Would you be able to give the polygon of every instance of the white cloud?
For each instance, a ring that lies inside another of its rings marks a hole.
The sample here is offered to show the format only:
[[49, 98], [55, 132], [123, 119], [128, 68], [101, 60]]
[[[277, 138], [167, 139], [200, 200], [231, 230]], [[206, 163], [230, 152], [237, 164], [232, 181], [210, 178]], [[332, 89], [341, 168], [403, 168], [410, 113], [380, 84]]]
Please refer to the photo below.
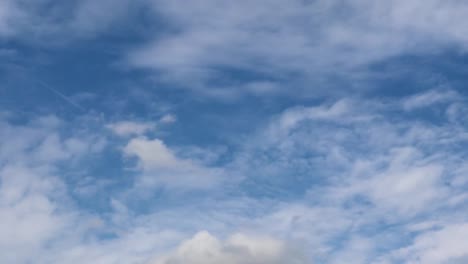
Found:
[[[296, 197], [301, 195], [303, 185], [311, 186], [303, 201], [304, 206], [294, 209], [294, 204], [288, 204], [276, 212], [259, 218], [259, 226], [264, 225], [277, 234], [283, 231], [292, 236], [303, 239], [315, 249], [314, 258], [325, 263], [349, 263], [349, 256], [354, 255], [357, 263], [386, 263], [382, 252], [391, 251], [407, 244], [415, 233], [421, 234], [450, 225], [454, 218], [461, 222], [466, 221], [466, 217], [458, 213], [466, 207], [466, 181], [462, 180], [466, 173], [464, 168], [466, 151], [458, 147], [466, 144], [466, 124], [459, 116], [454, 123], [448, 117], [435, 126], [432, 119], [407, 117], [407, 109], [399, 100], [376, 100], [350, 99], [333, 103], [325, 103], [310, 107], [297, 107], [284, 111], [245, 143], [244, 152], [238, 156], [236, 164], [249, 181], [254, 182], [253, 193], [270, 197]], [[451, 97], [441, 104], [431, 100], [431, 104], [437, 104], [437, 113], [442, 113], [464, 99]], [[435, 223], [415, 230], [416, 223]], [[296, 186], [291, 190], [286, 190], [285, 186]], [[464, 259], [459, 255], [452, 258]], [[402, 100], [410, 100], [415, 95]], [[448, 94], [456, 93], [444, 90]], [[433, 111], [433, 107], [424, 111]]]
[[[126, 156], [136, 158], [138, 170], [135, 185], [123, 186], [124, 191], [112, 194], [102, 191], [99, 197], [110, 200], [109, 210], [102, 219], [74, 206], [61, 166], [97, 152], [93, 147], [101, 138], [92, 132], [74, 129], [69, 136], [61, 130], [67, 124], [52, 115], [19, 125], [0, 120], [0, 138], [9, 139], [0, 141], [0, 216], [6, 223], [0, 230], [0, 263], [76, 263], [89, 262], [106, 264], [145, 263], [156, 256], [152, 263], [250, 263], [310, 263], [305, 253], [318, 263], [365, 263], [391, 263], [395, 259], [410, 263], [460, 263], [468, 257], [462, 239], [466, 236], [466, 167], [465, 160], [466, 127], [462, 120], [442, 122], [436, 126], [429, 120], [400, 118], [399, 114], [408, 112], [400, 102], [371, 102], [347, 99], [310, 107], [297, 107], [285, 111], [245, 141], [233, 155], [233, 162], [222, 167], [210, 166], [216, 158], [199, 149], [182, 146], [175, 148], [158, 139], [139, 136], [129, 138], [122, 150]], [[168, 187], [170, 206], [158, 204], [142, 214], [129, 202], [126, 190], [131, 189], [137, 194], [162, 186]], [[227, 172], [243, 176], [241, 185], [221, 185]], [[210, 230], [185, 241], [172, 252], [177, 243], [198, 230]], [[274, 234], [275, 238], [244, 235], [252, 233]], [[223, 239], [224, 235], [236, 233], [241, 229], [244, 233]], [[308, 252], [297, 251], [296, 243], [300, 243]], [[181, 194], [183, 200], [177, 200], [181, 190], [198, 190]], [[441, 104], [442, 113], [452, 105]]]
[[138, 157], [141, 161], [141, 166], [145, 169], [155, 169], [174, 168], [179, 166], [183, 167], [185, 162], [180, 160], [175, 157], [171, 150], [169, 150], [163, 142], [159, 139], [149, 140], [145, 138], [134, 138], [129, 141], [128, 145], [124, 148], [124, 153], [128, 155], [134, 155]]
[[352, 102], [348, 100], [341, 100], [334, 103], [329, 106], [326, 105], [322, 105], [314, 107], [300, 107], [286, 110], [281, 116], [279, 122], [279, 126], [284, 130], [290, 130], [300, 122], [306, 120], [322, 120], [335, 122], [348, 121], [352, 121], [354, 120], [352, 115], [350, 115], [352, 108], [351, 106]]
[[[0, 34], [7, 38], [48, 41], [53, 38], [57, 44], [76, 39], [94, 37], [118, 27], [134, 23], [140, 25], [136, 14], [144, 8], [154, 19], [148, 23], [155, 23], [144, 33], [149, 42], [139, 44], [123, 58], [132, 66], [152, 69], [160, 73], [158, 79], [164, 81], [168, 80], [196, 90], [201, 94], [227, 98], [235, 98], [244, 93], [259, 95], [272, 94], [285, 94], [287, 88], [296, 92], [302, 89], [317, 92], [323, 89], [304, 85], [303, 80], [320, 79], [328, 73], [342, 72], [352, 75], [359, 71], [360, 66], [405, 54], [436, 53], [447, 48], [465, 50], [467, 46], [468, 8], [460, 1], [429, 0], [424, 2], [413, 0], [394, 0], [382, 2], [368, 0], [324, 1], [263, 1], [191, 1], [144, 0], [132, 1], [126, 0], [74, 1], [68, 3], [46, 0], [27, 2], [20, 0], [2, 1], [0, 8]], [[261, 74], [253, 80], [242, 81], [224, 73], [225, 68]], [[162, 19], [167, 27], [162, 30], [157, 24]], [[291, 73], [295, 76], [293, 81], [288, 77]]]
[[2, 183], [0, 187], [0, 216], [2, 220], [2, 226], [0, 229], [0, 261], [6, 263], [24, 263], [38, 253], [49, 239], [53, 238], [62, 229], [66, 222], [66, 218], [62, 215], [55, 213], [59, 206], [52, 199], [60, 197], [59, 189], [61, 185], [56, 179], [47, 177], [37, 170], [10, 166], [12, 167], [3, 167], [0, 171], [0, 179]]
[[314, 206], [310, 206], [297, 202], [299, 203], [284, 203], [271, 209], [267, 214], [258, 217], [252, 220], [251, 227], [252, 230], [267, 232], [283, 236], [291, 239], [294, 241], [301, 241], [308, 248], [314, 249], [308, 255], [318, 259], [329, 259], [334, 249], [333, 243], [333, 239], [349, 230], [353, 225], [356, 216], [334, 204], [318, 204]]
[[159, 120], [152, 122], [125, 121], [120, 121], [112, 123], [106, 125], [106, 128], [113, 132], [115, 134], [122, 137], [141, 136], [151, 132], [155, 131], [158, 126], [160, 125], [173, 123], [177, 121], [177, 117], [172, 114], [164, 114]]
[[461, 260], [468, 258], [468, 242], [465, 240], [468, 235], [468, 223], [455, 223], [453, 224], [449, 224], [437, 230], [428, 231], [416, 237], [412, 245], [399, 251], [397, 254], [398, 257], [403, 257], [407, 263], [447, 264], [458, 263], [465, 263]]
[[0, 36], [7, 38], [17, 39], [36, 42], [42, 42], [52, 38], [58, 44], [66, 42], [70, 40], [84, 38], [92, 37], [99, 33], [109, 30], [112, 26], [125, 21], [131, 13], [133, 5], [136, 1], [123, 0], [111, 1], [104, 0], [96, 1], [70, 1], [66, 3], [46, 0], [31, 1], [27, 2], [20, 0], [5, 0], [0, 3]]
[[150, 123], [146, 123], [127, 121], [119, 121], [121, 122], [112, 123], [105, 126], [117, 135], [122, 136], [127, 136], [142, 135], [154, 129], [155, 125]]
[[169, 188], [196, 189], [203, 189], [210, 188], [218, 184], [222, 179], [222, 173], [221, 169], [206, 167], [194, 160], [178, 158], [173, 151], [166, 146], [160, 139], [149, 139], [141, 137], [131, 139], [123, 150], [124, 154], [137, 157], [139, 165], [143, 172], [143, 174], [138, 185], [144, 188], [149, 188], [161, 185]]
[[56, 162], [66, 159], [71, 159], [82, 153], [67, 148], [55, 133], [61, 122], [56, 117], [48, 116], [36, 120], [25, 125], [11, 125], [7, 122], [0, 120], [0, 137], [7, 140], [0, 141], [0, 216], [2, 223], [0, 230], [0, 263], [27, 263], [33, 261], [45, 248], [48, 242], [56, 238], [67, 226], [71, 215], [64, 209], [68, 204], [64, 183], [60, 178], [54, 175]]
[[177, 117], [175, 115], [171, 114], [167, 114], [163, 116], [162, 116], [159, 121], [161, 123], [166, 124], [173, 123], [177, 121]]
[[[222, 78], [223, 82], [229, 81], [229, 76], [223, 74], [223, 70], [216, 70], [226, 68], [257, 73], [264, 76], [281, 78], [295, 72], [295, 81], [308, 76], [316, 79], [325, 73], [345, 72], [352, 75], [360, 66], [390, 58], [397, 55], [429, 53], [455, 47], [465, 50], [468, 46], [468, 22], [467, 17], [468, 7], [460, 1], [452, 0], [409, 1], [397, 0], [378, 2], [369, 0], [325, 1], [235, 1], [193, 1], [189, 3], [178, 1], [152, 0], [156, 14], [160, 15], [175, 29], [162, 37], [158, 34], [154, 41], [141, 46], [129, 54], [129, 63], [137, 67], [151, 68], [164, 75], [167, 79], [197, 90], [216, 90], [221, 95], [241, 93], [258, 93], [259, 90], [248, 85], [239, 85], [239, 80], [234, 80], [223, 89], [235, 91], [221, 93], [220, 86], [211, 84]], [[261, 87], [260, 91], [265, 92], [278, 90]], [[306, 88], [317, 92], [321, 89]], [[264, 81], [260, 76], [257, 81]]]
[[131, 13], [133, 5], [131, 4], [139, 1], [123, 0], [101, 0], [97, 1], [89, 0], [83, 0], [76, 2], [78, 3], [73, 11], [73, 15], [69, 22], [69, 27], [74, 30], [79, 35], [84, 36], [101, 32], [108, 30], [114, 25], [123, 24], [127, 15]]
[[411, 96], [403, 101], [403, 108], [408, 111], [416, 109], [430, 106], [435, 104], [446, 103], [452, 103], [460, 99], [460, 95], [456, 92], [452, 90], [448, 90], [432, 89], [434, 90], [427, 91], [420, 94], [415, 95]]
[[445, 197], [448, 191], [443, 185], [442, 179], [444, 171], [444, 167], [434, 162], [427, 164], [417, 164], [424, 161], [418, 160], [417, 154], [412, 154], [408, 157], [406, 152], [413, 152], [413, 149], [401, 149], [393, 151], [389, 167], [384, 171], [375, 175], [371, 176], [371, 180], [366, 184], [365, 180], [355, 184], [365, 188], [363, 191], [369, 195], [376, 206], [383, 206], [396, 213], [407, 214], [417, 213], [431, 206], [433, 210], [438, 205], [435, 202], [439, 201]]
[[200, 232], [190, 239], [184, 242], [172, 253], [167, 256], [162, 257], [150, 263], [155, 264], [216, 264], [220, 263], [227, 264], [278, 264], [282, 263], [301, 264], [311, 263], [298, 251], [288, 247], [286, 243], [282, 241], [265, 237], [255, 237], [238, 234], [232, 236], [225, 241], [221, 241], [207, 232]]

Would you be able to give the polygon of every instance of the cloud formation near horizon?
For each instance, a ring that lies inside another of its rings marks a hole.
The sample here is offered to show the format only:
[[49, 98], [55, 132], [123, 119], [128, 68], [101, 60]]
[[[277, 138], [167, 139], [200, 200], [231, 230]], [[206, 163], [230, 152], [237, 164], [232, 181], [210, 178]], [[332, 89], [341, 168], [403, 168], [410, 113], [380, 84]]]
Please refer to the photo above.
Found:
[[183, 263], [190, 264], [213, 264], [217, 263], [234, 264], [274, 264], [287, 263], [296, 264], [309, 263], [299, 251], [295, 252], [287, 248], [284, 242], [269, 238], [259, 238], [251, 237], [241, 234], [235, 234], [225, 241], [220, 241], [207, 232], [199, 232], [191, 239], [183, 242], [173, 253], [150, 263], [153, 264], [170, 264], [168, 263], [179, 264]]

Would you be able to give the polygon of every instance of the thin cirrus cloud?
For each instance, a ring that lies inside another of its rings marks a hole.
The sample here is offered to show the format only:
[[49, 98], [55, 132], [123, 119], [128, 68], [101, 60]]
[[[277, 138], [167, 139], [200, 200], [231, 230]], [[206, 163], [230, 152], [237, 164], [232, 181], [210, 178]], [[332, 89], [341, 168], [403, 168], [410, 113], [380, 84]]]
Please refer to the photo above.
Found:
[[[121, 19], [125, 19], [132, 6], [130, 1], [125, 0], [113, 1], [70, 1], [60, 3], [48, 0], [41, 0], [27, 3], [20, 0], [5, 0], [0, 5], [0, 37], [8, 39], [15, 39], [38, 44], [51, 39], [58, 43], [68, 42], [69, 40], [84, 39], [95, 36], [118, 24]], [[44, 19], [43, 14], [47, 14], [49, 19]], [[113, 12], [107, 12], [110, 8]]]
[[[229, 81], [230, 75], [223, 69], [233, 69], [258, 73], [259, 80], [273, 80], [280, 83], [291, 74], [302, 75], [305, 79], [327, 74], [361, 75], [353, 72], [363, 70], [362, 66], [406, 54], [432, 54], [454, 46], [463, 51], [467, 47], [466, 29], [468, 8], [460, 1], [395, 1], [382, 2], [364, 1], [238, 1], [234, 3], [226, 1], [197, 1], [182, 4], [176, 1], [152, 1], [155, 11], [163, 16], [175, 28], [174, 33], [169, 32], [162, 38], [158, 36], [154, 41], [134, 50], [129, 56], [129, 62], [135, 66], [153, 69], [172, 81], [178, 82], [193, 89], [202, 89], [206, 86], [216, 91], [220, 88], [217, 80]], [[248, 84], [252, 80], [246, 80], [247, 84], [236, 86], [239, 93], [249, 92]]]
[[142, 135], [154, 129], [155, 125], [154, 124], [137, 122], [129, 121], [119, 121], [121, 122], [112, 123], [107, 125], [106, 127], [114, 133], [119, 136], [125, 137], [126, 136], [138, 135]]
[[[143, 41], [119, 51], [124, 67], [152, 70], [158, 83], [168, 83], [192, 89], [202, 95], [223, 98], [236, 98], [240, 94], [258, 94], [259, 90], [272, 94], [285, 93], [278, 87], [287, 86], [296, 90], [313, 90], [316, 94], [321, 91], [306, 84], [310, 81], [317, 82], [327, 76], [341, 75], [347, 77], [362, 78], [368, 74], [367, 65], [407, 54], [434, 55], [452, 49], [463, 52], [467, 48], [466, 16], [468, 9], [464, 3], [454, 0], [448, 1], [432, 0], [423, 2], [394, 0], [385, 2], [363, 1], [235, 1], [195, 1], [188, 3], [177, 1], [150, 0], [128, 1], [73, 1], [69, 4], [57, 3], [52, 4], [46, 0], [38, 1], [25, 8], [21, 1], [11, 0], [3, 2], [0, 14], [0, 33], [7, 39], [21, 39], [41, 42], [52, 38], [61, 43], [71, 40], [97, 38], [105, 32], [116, 30], [143, 14], [155, 24], [163, 22], [166, 27], [149, 27], [140, 20], [137, 24], [145, 29]], [[41, 13], [50, 5], [54, 6], [49, 15], [49, 20], [41, 19]], [[260, 83], [268, 83], [269, 87], [254, 88]], [[134, 34], [140, 34], [136, 27]], [[290, 76], [296, 76], [292, 83]]]
[[[466, 142], [465, 129], [460, 121], [464, 119], [463, 115], [458, 116], [458, 121], [450, 121], [448, 110], [462, 98], [454, 98], [442, 106], [436, 101], [426, 105], [425, 111], [445, 112], [445, 123], [438, 127], [423, 119], [409, 120], [405, 118], [398, 120], [393, 111], [397, 108], [404, 112], [408, 111], [398, 102], [355, 102], [345, 111], [336, 111], [343, 102], [331, 106], [300, 108], [285, 112], [263, 132], [247, 147], [249, 154], [240, 155], [239, 168], [246, 166], [243, 173], [264, 183], [262, 188], [254, 188], [256, 193], [280, 196], [296, 195], [304, 189], [292, 188], [289, 193], [284, 192], [284, 184], [295, 186], [313, 184], [306, 192], [305, 202], [315, 204], [309, 209], [289, 210], [289, 214], [276, 214], [271, 226], [292, 226], [288, 234], [302, 238], [304, 232], [315, 235], [308, 237], [319, 260], [323, 249], [327, 263], [341, 263], [344, 252], [357, 253], [352, 237], [356, 236], [367, 245], [361, 256], [356, 256], [356, 263], [372, 263], [378, 260], [394, 261], [416, 259], [423, 256], [434, 263], [445, 263], [466, 255], [466, 250], [450, 250], [433, 243], [440, 253], [440, 259], [434, 260], [430, 253], [432, 246], [408, 246], [412, 249], [390, 249], [392, 244], [407, 243], [414, 238], [417, 245], [437, 227], [443, 235], [445, 228], [462, 226], [466, 220], [458, 211], [466, 202], [464, 187], [457, 183], [462, 176], [457, 172], [463, 165], [464, 151], [455, 147]], [[330, 223], [337, 222], [329, 229], [319, 230], [320, 224], [308, 219], [316, 209], [325, 222], [328, 214], [331, 218]], [[324, 247], [352, 226], [349, 236], [341, 250]], [[437, 225], [423, 232], [414, 234], [409, 225], [430, 220], [437, 221]], [[433, 91], [417, 95], [406, 99], [428, 97]], [[334, 251], [339, 257], [332, 262], [328, 255]], [[393, 226], [394, 231], [382, 231], [387, 224]], [[360, 230], [376, 230], [364, 237]], [[378, 251], [383, 249], [390, 253], [379, 256]], [[316, 181], [323, 182], [318, 186], [313, 186]], [[266, 217], [260, 223], [270, 222]], [[282, 174], [293, 170], [295, 174]], [[384, 245], [376, 248], [375, 243]], [[394, 237], [395, 232], [399, 234], [399, 238]], [[305, 228], [296, 232], [291, 230]]]

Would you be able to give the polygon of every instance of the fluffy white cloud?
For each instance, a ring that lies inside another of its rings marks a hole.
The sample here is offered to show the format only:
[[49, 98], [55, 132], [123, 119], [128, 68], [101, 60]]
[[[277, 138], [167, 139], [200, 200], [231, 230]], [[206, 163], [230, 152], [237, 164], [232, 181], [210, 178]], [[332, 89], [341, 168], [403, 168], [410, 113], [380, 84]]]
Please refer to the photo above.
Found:
[[47, 245], [64, 233], [73, 221], [73, 213], [67, 209], [72, 207], [67, 195], [65, 181], [56, 175], [57, 171], [57, 163], [66, 160], [71, 163], [75, 159], [92, 151], [91, 145], [96, 145], [97, 141], [95, 137], [81, 138], [68, 137], [63, 140], [57, 133], [63, 122], [53, 116], [46, 116], [22, 125], [12, 125], [4, 120], [0, 120], [0, 137], [7, 140], [0, 140], [0, 216], [2, 223], [0, 230], [0, 263], [27, 263], [33, 261], [38, 257], [42, 257]]
[[190, 239], [184, 242], [172, 253], [167, 256], [162, 257], [150, 263], [155, 264], [215, 264], [219, 263], [228, 264], [281, 264], [285, 263], [298, 264], [310, 264], [300, 251], [289, 248], [287, 244], [282, 241], [264, 237], [255, 237], [238, 234], [232, 236], [225, 241], [221, 241], [207, 232], [200, 232]]
[[218, 184], [222, 179], [222, 170], [220, 169], [207, 167], [194, 160], [177, 157], [174, 152], [170, 149], [160, 139], [149, 139], [141, 137], [131, 139], [126, 146], [123, 151], [127, 156], [134, 156], [138, 158], [138, 163], [143, 172], [143, 175], [137, 185], [143, 188], [149, 188], [161, 185], [170, 188], [193, 189], [203, 189], [210, 188]]
[[2, 220], [2, 225], [0, 228], [0, 261], [6, 263], [26, 263], [33, 259], [36, 254], [43, 250], [46, 243], [57, 235], [65, 225], [67, 220], [65, 215], [56, 213], [60, 206], [53, 199], [61, 198], [60, 193], [60, 182], [53, 178], [47, 176], [48, 171], [42, 169], [9, 166], [0, 169], [0, 216]]
[[138, 157], [141, 161], [141, 166], [145, 169], [172, 168], [176, 168], [180, 166], [184, 167], [185, 161], [180, 160], [176, 158], [172, 151], [166, 147], [166, 146], [161, 140], [157, 139], [150, 140], [146, 138], [135, 138], [130, 140], [123, 152], [128, 155], [134, 155]]

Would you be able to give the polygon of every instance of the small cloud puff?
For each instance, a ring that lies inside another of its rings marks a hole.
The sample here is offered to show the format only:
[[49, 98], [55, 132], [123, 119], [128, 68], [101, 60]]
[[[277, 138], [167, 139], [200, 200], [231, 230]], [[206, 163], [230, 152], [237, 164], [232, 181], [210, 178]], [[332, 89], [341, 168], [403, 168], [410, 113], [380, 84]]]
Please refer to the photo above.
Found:
[[163, 116], [162, 116], [159, 121], [161, 123], [166, 124], [173, 123], [177, 121], [177, 117], [175, 115], [171, 114], [167, 114]]
[[141, 135], [153, 129], [155, 125], [148, 123], [143, 123], [128, 121], [121, 121], [115, 123], [109, 124], [105, 127], [107, 128], [117, 135], [122, 137], [136, 135]]

